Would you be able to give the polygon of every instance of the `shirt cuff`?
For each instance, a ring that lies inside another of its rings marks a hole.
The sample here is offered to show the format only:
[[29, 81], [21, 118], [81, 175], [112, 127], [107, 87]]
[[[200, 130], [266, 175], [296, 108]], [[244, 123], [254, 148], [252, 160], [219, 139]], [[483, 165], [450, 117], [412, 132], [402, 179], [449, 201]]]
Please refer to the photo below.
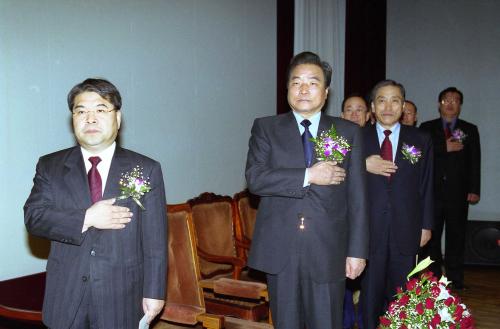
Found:
[[308, 168], [306, 168], [304, 178], [303, 187], [306, 187], [310, 185], [309, 180]]

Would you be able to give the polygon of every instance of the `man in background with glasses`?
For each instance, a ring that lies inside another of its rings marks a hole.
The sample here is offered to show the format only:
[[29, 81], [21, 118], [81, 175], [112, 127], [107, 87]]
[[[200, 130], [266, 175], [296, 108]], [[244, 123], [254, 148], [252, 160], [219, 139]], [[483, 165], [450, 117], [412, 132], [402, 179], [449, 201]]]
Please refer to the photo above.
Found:
[[446, 225], [445, 242], [445, 256], [444, 265], [447, 278], [452, 282], [452, 287], [459, 290], [464, 289], [464, 274], [463, 270], [465, 239], [469, 204], [476, 204], [480, 198], [480, 140], [477, 126], [458, 118], [463, 104], [463, 93], [455, 87], [449, 87], [440, 92], [438, 99], [440, 118], [422, 123], [420, 128], [431, 133], [434, 146], [435, 173], [434, 177], [435, 197], [435, 227], [431, 240], [426, 249], [422, 252], [422, 256], [429, 256], [436, 262], [431, 265], [431, 269], [438, 278], [442, 273], [441, 237], [444, 225]]
[[[117, 146], [115, 141], [121, 124], [121, 95], [113, 84], [103, 79], [88, 79], [72, 88], [68, 95], [68, 105], [71, 112], [74, 134], [79, 145], [41, 157], [37, 165], [33, 188], [24, 208], [26, 228], [31, 234], [51, 240], [51, 249], [47, 264], [47, 275], [43, 311], [43, 322], [51, 329], [119, 328], [126, 329], [136, 329], [142, 316], [148, 323], [160, 312], [164, 304], [166, 269], [166, 231], [165, 196], [162, 172], [159, 163], [142, 155]], [[123, 183], [131, 182], [135, 188], [142, 188], [143, 196], [130, 192], [119, 199]], [[121, 179], [127, 174], [135, 179]]]

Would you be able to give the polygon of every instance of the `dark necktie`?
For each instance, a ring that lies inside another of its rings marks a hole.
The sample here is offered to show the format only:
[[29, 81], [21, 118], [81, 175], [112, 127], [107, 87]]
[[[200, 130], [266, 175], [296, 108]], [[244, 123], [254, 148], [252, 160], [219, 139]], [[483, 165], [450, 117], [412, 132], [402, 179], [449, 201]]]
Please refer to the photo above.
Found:
[[381, 157], [385, 160], [393, 162], [392, 149], [392, 144], [389, 138], [389, 135], [392, 133], [391, 130], [385, 130], [384, 132], [385, 138], [382, 143], [381, 148]]
[[444, 131], [445, 135], [445, 138], [446, 140], [450, 138], [451, 136], [451, 124], [450, 122], [446, 122], [445, 125]]
[[313, 159], [313, 145], [311, 140], [312, 136], [311, 131], [310, 133], [309, 127], [312, 123], [308, 120], [306, 119], [301, 122], [301, 124], [305, 129], [304, 133], [302, 134], [302, 138], [304, 153], [306, 167], [310, 167], [312, 163]]
[[94, 203], [102, 199], [102, 180], [96, 165], [101, 162], [101, 157], [95, 156], [97, 157], [90, 157], [89, 160], [92, 166], [88, 173], [88, 179], [90, 190], [91, 195], [92, 203]]

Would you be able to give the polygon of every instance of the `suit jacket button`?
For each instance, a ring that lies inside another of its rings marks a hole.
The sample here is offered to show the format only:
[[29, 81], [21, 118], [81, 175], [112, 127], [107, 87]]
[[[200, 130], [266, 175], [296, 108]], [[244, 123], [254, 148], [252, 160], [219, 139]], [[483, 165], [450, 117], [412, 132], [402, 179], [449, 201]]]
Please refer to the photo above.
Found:
[[82, 281], [85, 282], [88, 280], [87, 276], [82, 276]]
[[91, 250], [90, 254], [91, 256], [95, 256], [96, 254], [95, 250]]

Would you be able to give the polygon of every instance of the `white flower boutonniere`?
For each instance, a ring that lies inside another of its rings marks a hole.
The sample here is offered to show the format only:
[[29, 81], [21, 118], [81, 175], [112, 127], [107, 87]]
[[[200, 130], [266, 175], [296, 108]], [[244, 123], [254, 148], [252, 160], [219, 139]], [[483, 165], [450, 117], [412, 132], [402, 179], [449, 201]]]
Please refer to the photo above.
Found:
[[402, 151], [403, 157], [407, 160], [412, 164], [416, 164], [419, 160], [421, 158], [422, 154], [421, 150], [414, 146], [407, 145], [406, 143], [403, 143], [402, 147]]
[[121, 192], [121, 195], [117, 198], [118, 200], [125, 199], [131, 197], [144, 211], [145, 209], [140, 200], [143, 195], [151, 190], [149, 178], [143, 178], [143, 167], [137, 166], [130, 172], [122, 173], [119, 183]]

